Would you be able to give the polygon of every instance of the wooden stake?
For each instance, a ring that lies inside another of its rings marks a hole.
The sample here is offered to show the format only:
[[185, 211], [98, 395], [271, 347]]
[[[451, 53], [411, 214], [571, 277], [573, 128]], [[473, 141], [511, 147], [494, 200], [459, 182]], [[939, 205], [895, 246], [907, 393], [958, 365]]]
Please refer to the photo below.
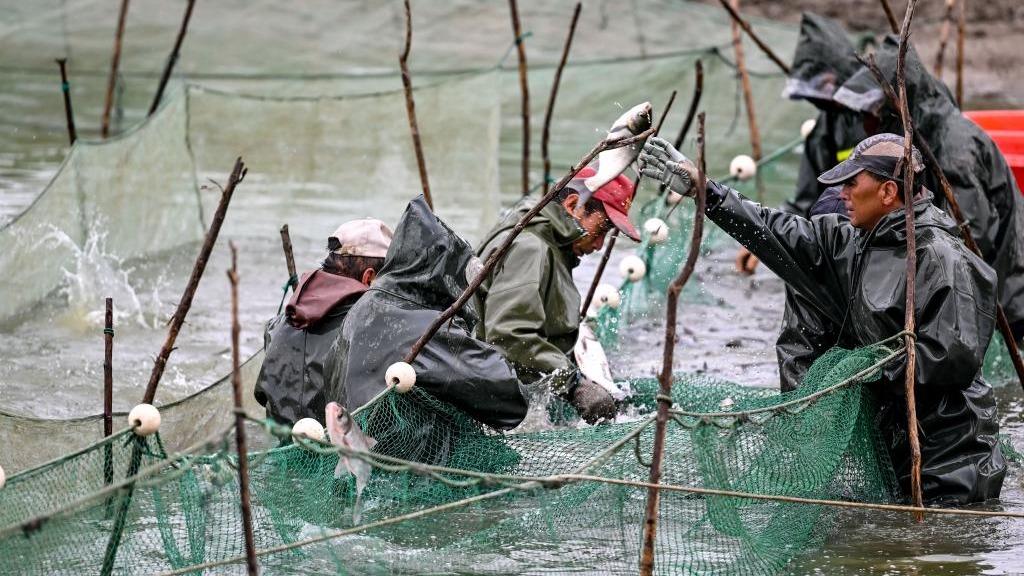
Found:
[[945, 0], [945, 9], [944, 16], [940, 31], [939, 42], [934, 68], [934, 76], [939, 79], [942, 78], [944, 54], [949, 35], [952, 22], [952, 17], [953, 10], [956, 4], [956, 0]]
[[168, 359], [174, 349], [174, 344], [188, 312], [223, 222], [235, 188], [244, 178], [247, 172], [241, 157], [237, 158], [226, 187], [222, 189], [222, 196], [199, 254], [196, 260], [188, 283], [169, 325], [168, 334], [161, 350], [155, 361], [145, 393], [143, 402], [153, 404], [156, 391]]
[[582, 6], [582, 2], [577, 2], [570, 24], [568, 34], [564, 44], [560, 61], [556, 69], [550, 96], [548, 102], [543, 125], [541, 146], [544, 169], [544, 190], [546, 194], [549, 189], [551, 166], [549, 150], [550, 124], [561, 78], [573, 39]]
[[245, 545], [248, 576], [255, 576], [259, 573], [256, 559], [251, 507], [247, 453], [240, 367], [240, 325], [238, 317], [238, 293], [237, 252], [234, 242], [228, 242], [231, 255], [231, 267], [227, 273], [231, 288], [231, 308], [232, 320], [231, 331], [232, 353], [232, 382], [235, 418], [235, 429], [241, 511]]
[[892, 33], [895, 34], [899, 33], [899, 26], [894, 13], [892, 9], [887, 0], [880, 0], [882, 7], [890, 27]]
[[962, 110], [964, 106], [963, 87], [964, 51], [966, 16], [966, 10], [965, 5], [967, 0], [960, 0], [959, 5], [958, 25], [957, 30], [956, 82], [955, 89], [955, 93], [958, 107]]
[[411, 48], [412, 30], [411, 10], [409, 0], [404, 0], [406, 24], [405, 44], [399, 59], [407, 112], [421, 183], [425, 200], [428, 206], [433, 210], [433, 206], [426, 165], [418, 126], [412, 89], [412, 84], [407, 62], [408, 56]]
[[698, 116], [698, 151], [697, 156], [698, 176], [696, 186], [695, 210], [693, 230], [687, 258], [679, 274], [669, 285], [667, 296], [666, 329], [662, 368], [659, 378], [658, 406], [655, 427], [647, 498], [646, 503], [640, 569], [641, 576], [651, 576], [655, 566], [654, 557], [660, 495], [658, 487], [661, 477], [665, 435], [671, 407], [672, 373], [676, 332], [678, 300], [682, 289], [694, 271], [702, 238], [704, 218], [706, 182], [705, 177], [705, 139], [704, 112]]
[[[732, 34], [733, 46], [737, 69], [740, 76], [747, 115], [749, 135], [753, 159], [756, 164], [760, 162], [762, 154], [760, 135], [756, 119], [755, 107], [749, 75], [746, 66], [738, 19], [732, 19]], [[762, 180], [759, 175], [755, 175], [758, 202], [763, 203], [764, 189]], [[740, 0], [731, 0], [731, 7], [738, 14]]]
[[297, 272], [294, 259], [292, 243], [290, 238], [289, 227], [286, 223], [280, 230], [282, 245], [285, 257], [287, 270], [289, 275], [289, 284], [294, 287], [297, 283]]
[[[918, 0], [909, 0], [900, 33], [896, 71], [896, 77], [899, 94], [899, 108], [904, 130], [904, 154], [902, 162], [904, 193], [904, 208], [907, 232], [906, 243], [906, 267], [905, 330], [908, 334], [905, 339], [907, 362], [905, 374], [905, 394], [907, 405], [908, 438], [911, 452], [911, 494], [913, 506], [923, 507], [921, 479], [921, 454], [919, 441], [915, 394], [916, 372], [916, 340], [913, 335], [916, 331], [915, 312], [916, 260], [916, 238], [914, 216], [914, 195], [913, 191], [914, 175], [912, 156], [914, 130], [912, 118], [910, 114], [905, 75], [905, 62], [909, 39], [910, 27], [916, 5]], [[917, 521], [923, 521], [923, 513], [916, 513]]]
[[162, 98], [162, 95], [171, 76], [179, 55], [180, 49], [184, 39], [190, 20], [194, 6], [196, 0], [188, 0], [185, 13], [174, 44], [160, 79], [156, 93], [150, 107], [147, 115], [150, 116], [156, 111]]
[[129, 2], [129, 0], [122, 0], [120, 9], [111, 65], [104, 108], [101, 123], [101, 135], [105, 140], [109, 135], [110, 114], [112, 106], [117, 79], [120, 58], [121, 54], [122, 42]]
[[508, 251], [516, 237], [523, 231], [528, 223], [549, 203], [556, 193], [563, 189], [576, 174], [589, 164], [602, 151], [630, 145], [646, 140], [654, 131], [653, 127], [639, 134], [610, 140], [602, 140], [576, 165], [570, 168], [569, 172], [528, 211], [511, 230], [502, 243], [488, 258], [480, 271], [473, 279], [455, 302], [433, 321], [424, 333], [413, 345], [403, 361], [411, 364], [422, 349], [442, 325], [451, 319], [462, 307]]
[[518, 59], [518, 67], [521, 95], [521, 113], [523, 125], [523, 150], [521, 174], [522, 182], [522, 196], [529, 195], [530, 120], [528, 77], [528, 69], [519, 16], [516, 0], [509, 0], [510, 11]]
[[[112, 407], [112, 357], [114, 330], [113, 325], [113, 307], [112, 298], [108, 297], [105, 302], [104, 353], [104, 360], [103, 364], [104, 376], [103, 401], [103, 431], [104, 437], [112, 436], [113, 430]], [[107, 485], [113, 481], [113, 471], [111, 446], [107, 443], [104, 447], [104, 478]]]
[[[612, 233], [602, 255], [587, 293], [584, 299], [581, 307], [580, 316], [585, 318], [587, 309], [589, 308], [608, 262], [620, 232], [617, 228]], [[674, 102], [677, 93], [674, 89], [655, 128], [653, 135], [658, 134]], [[642, 179], [642, 174], [638, 173], [633, 182], [634, 196], [639, 189], [639, 186]]]
[[790, 72], [789, 66], [782, 61], [756, 34], [748, 23], [744, 21], [738, 12], [729, 2], [729, 0], [719, 0], [720, 3], [730, 15], [735, 23], [739, 25], [762, 51], [772, 60], [777, 64], [787, 76]]
[[703, 70], [702, 61], [698, 59], [695, 63], [695, 78], [694, 91], [687, 114], [686, 118], [674, 142], [674, 146], [678, 149], [682, 147], [683, 143], [694, 118], [702, 96], [704, 75]]
[[[914, 143], [922, 154], [926, 163], [939, 183], [948, 206], [948, 210], [957, 223], [966, 246], [979, 257], [983, 256], [967, 224], [951, 186], [928, 143], [919, 132], [914, 132]], [[1014, 337], [1002, 305], [997, 302], [996, 306], [997, 318], [997, 325], [1002, 336], [1022, 389], [1024, 389], [1024, 363]], [[857, 57], [872, 73], [881, 87], [890, 105], [899, 108], [898, 98], [894, 90], [884, 76], [870, 54], [867, 58]]]
[[67, 78], [66, 69], [66, 58], [60, 58], [56, 60], [60, 70], [61, 80], [61, 89], [62, 89], [67, 128], [69, 140], [69, 144], [73, 145], [77, 138], [77, 134], [74, 119], [70, 94], [70, 85]]

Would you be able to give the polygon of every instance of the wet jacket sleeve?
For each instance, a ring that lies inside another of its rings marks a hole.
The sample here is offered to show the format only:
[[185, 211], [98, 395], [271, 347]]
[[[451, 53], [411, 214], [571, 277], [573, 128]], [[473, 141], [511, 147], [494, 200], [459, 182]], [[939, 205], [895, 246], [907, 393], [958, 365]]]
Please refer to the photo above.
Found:
[[852, 229], [848, 226], [841, 226], [836, 216], [823, 216], [810, 220], [778, 210], [764, 207], [743, 197], [733, 189], [708, 180], [706, 213], [711, 220], [753, 253], [788, 285], [803, 296], [811, 306], [837, 325], [841, 324], [845, 307], [843, 299], [847, 289], [843, 284], [836, 265], [846, 257], [845, 252], [853, 246]]
[[546, 293], [552, 272], [550, 259], [547, 246], [532, 234], [526, 233], [517, 238], [502, 262], [495, 270], [485, 299], [483, 325], [484, 339], [498, 347], [514, 365], [525, 367], [531, 374], [522, 374], [524, 380], [531, 380], [539, 375], [572, 368], [571, 363], [565, 353], [547, 339], [543, 328], [546, 319], [545, 304]]
[[[982, 175], [977, 173], [973, 166], [982, 165], [971, 160], [972, 166], [946, 166], [944, 170], [958, 204], [984, 258], [990, 263], [996, 259], [997, 239], [1000, 227], [1000, 213], [993, 201], [997, 201], [999, 195], [1008, 193], [1004, 190], [990, 190], [988, 184], [980, 179]], [[936, 184], [935, 189], [942, 193], [941, 187]], [[946, 204], [943, 200], [942, 205]]]

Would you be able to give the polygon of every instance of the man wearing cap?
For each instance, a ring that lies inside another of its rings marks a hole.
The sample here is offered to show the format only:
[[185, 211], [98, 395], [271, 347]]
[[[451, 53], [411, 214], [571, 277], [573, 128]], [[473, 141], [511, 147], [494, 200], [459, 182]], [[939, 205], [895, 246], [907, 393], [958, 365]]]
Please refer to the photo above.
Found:
[[[572, 270], [578, 266], [581, 257], [601, 249], [607, 233], [614, 227], [636, 241], [640, 236], [627, 217], [634, 191], [629, 179], [621, 175], [599, 189], [581, 206], [580, 195], [585, 189], [582, 181], [596, 172], [590, 167], [582, 169], [574, 180], [554, 197], [515, 239], [506, 255], [475, 293], [483, 320], [478, 331], [480, 337], [498, 347], [512, 363], [523, 383], [536, 383], [545, 378], [551, 390], [567, 399], [588, 422], [614, 416], [615, 403], [610, 393], [599, 385], [582, 378], [570, 356], [579, 332], [581, 299], [572, 277]], [[476, 253], [485, 261], [503, 242], [513, 227], [537, 202], [536, 197], [525, 197], [506, 214], [484, 239]]]
[[[904, 327], [905, 303], [906, 231], [902, 184], [903, 137], [893, 134], [879, 134], [858, 143], [848, 159], [818, 178], [824, 184], [841, 184], [849, 221], [832, 214], [807, 219], [749, 201], [731, 189], [707, 180], [707, 217], [758, 256], [771, 269], [837, 327], [834, 344], [846, 348], [865, 347], [900, 333]], [[916, 184], [914, 209], [917, 241], [915, 391], [922, 458], [922, 482], [925, 499], [935, 503], [963, 504], [998, 497], [1006, 468], [996, 437], [998, 426], [993, 392], [981, 378], [981, 367], [994, 327], [996, 277], [992, 268], [966, 248], [958, 236], [956, 222], [932, 204], [932, 193]], [[884, 368], [880, 379], [871, 385], [881, 401], [877, 421], [903, 490], [908, 492], [910, 467], [903, 388], [903, 362]], [[666, 141], [652, 137], [640, 157], [644, 174], [666, 183], [676, 193], [693, 196], [696, 167]], [[914, 149], [913, 171], [919, 174], [922, 168], [919, 152]]]
[[326, 403], [324, 390], [325, 368], [329, 353], [350, 308], [370, 286], [383, 263], [393, 236], [392, 230], [380, 220], [365, 218], [344, 223], [328, 239], [328, 252], [319, 269], [303, 273], [284, 313], [269, 321], [265, 334], [265, 358], [255, 389], [256, 400], [266, 408], [267, 415], [280, 423], [290, 425], [305, 417], [322, 420]]

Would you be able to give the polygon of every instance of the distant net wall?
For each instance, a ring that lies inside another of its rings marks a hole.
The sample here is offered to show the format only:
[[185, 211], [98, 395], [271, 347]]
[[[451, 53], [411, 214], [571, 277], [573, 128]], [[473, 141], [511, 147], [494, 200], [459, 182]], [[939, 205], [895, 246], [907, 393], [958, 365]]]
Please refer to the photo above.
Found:
[[[575, 572], [629, 574], [636, 573], [646, 488], [628, 483], [646, 481], [653, 429], [650, 418], [624, 424], [508, 435], [485, 432], [469, 418], [418, 390], [406, 395], [391, 394], [360, 413], [360, 425], [379, 442], [369, 456], [373, 471], [358, 508], [352, 475], [334, 476], [340, 455], [330, 447], [288, 447], [250, 454], [257, 548], [268, 551], [260, 560], [267, 573], [324, 572], [348, 574], [417, 572], [428, 566], [443, 571], [485, 573]], [[166, 459], [158, 437], [140, 441], [125, 433], [66, 460], [12, 477], [0, 494], [0, 547], [6, 570], [23, 574], [100, 572], [106, 556], [112, 572], [155, 573], [221, 561], [236, 563], [243, 551], [231, 434], [218, 435], [189, 455]], [[894, 476], [875, 435], [873, 398], [858, 381], [826, 391], [857, 374], [870, 379], [880, 362], [899, 353], [877, 347], [855, 351], [832, 350], [814, 366], [801, 390], [781, 395], [700, 377], [677, 377], [673, 391], [675, 419], [668, 425], [663, 484], [789, 496], [884, 501], [894, 496]], [[661, 497], [656, 561], [660, 573], [773, 574], [826, 537], [830, 516], [821, 506], [664, 491]], [[637, 380], [637, 405], [641, 410], [654, 407], [655, 381]], [[122, 505], [124, 526], [116, 555], [105, 554]], [[113, 490], [104, 491], [104, 451], [110, 450]], [[351, 534], [316, 546], [310, 540], [334, 531], [351, 529]], [[585, 474], [598, 479], [556, 479], [565, 474]], [[134, 461], [140, 475], [124, 480]]]

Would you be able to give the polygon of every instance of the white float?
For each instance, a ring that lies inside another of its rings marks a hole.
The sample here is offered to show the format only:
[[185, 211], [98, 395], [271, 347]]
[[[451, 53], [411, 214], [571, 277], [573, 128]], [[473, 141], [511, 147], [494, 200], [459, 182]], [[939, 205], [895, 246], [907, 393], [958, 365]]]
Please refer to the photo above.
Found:
[[806, 140], [806, 139], [816, 126], [816, 119], [811, 118], [806, 120], [801, 124], [800, 129], [800, 134], [802, 138]]
[[5, 485], [6, 481], [6, 475], [4, 470], [1, 466], [0, 469], [0, 490], [1, 488], [2, 490]]
[[307, 417], [299, 420], [292, 427], [292, 435], [298, 437], [303, 436], [310, 439], [321, 441], [325, 439], [325, 428], [314, 418]]
[[128, 422], [129, 426], [133, 427], [133, 432], [140, 437], [146, 437], [157, 431], [161, 423], [161, 416], [157, 408], [150, 404], [140, 404], [132, 408], [128, 415]]
[[643, 226], [650, 238], [650, 243], [655, 244], [662, 244], [668, 239], [669, 233], [669, 227], [664, 221], [658, 218], [652, 218], [645, 221]]
[[642, 259], [635, 255], [628, 255], [620, 262], [619, 269], [621, 274], [632, 282], [636, 282], [642, 279], [646, 273], [646, 265]]
[[742, 154], [733, 158], [729, 167], [730, 174], [742, 181], [748, 180], [756, 175], [757, 169], [757, 165], [753, 158], [747, 155]]
[[607, 306], [613, 309], [617, 309], [621, 302], [621, 296], [618, 289], [614, 286], [606, 283], [602, 283], [596, 288], [594, 298], [599, 307]]
[[399, 393], [405, 393], [409, 391], [414, 387], [416, 380], [416, 374], [414, 368], [409, 364], [405, 362], [397, 362], [388, 367], [385, 376], [386, 381], [389, 386], [394, 386]]

